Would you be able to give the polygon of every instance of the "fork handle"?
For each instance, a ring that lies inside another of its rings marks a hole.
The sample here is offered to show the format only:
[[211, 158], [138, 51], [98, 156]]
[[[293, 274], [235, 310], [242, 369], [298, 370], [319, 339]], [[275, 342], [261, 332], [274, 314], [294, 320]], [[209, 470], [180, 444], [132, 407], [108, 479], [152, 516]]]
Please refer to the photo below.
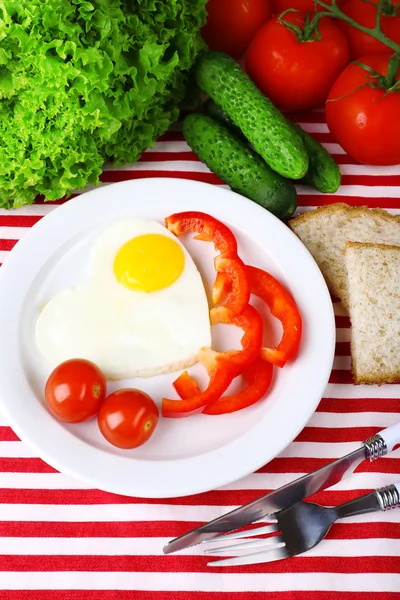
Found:
[[370, 493], [357, 498], [351, 501], [334, 508], [337, 519], [352, 516], [383, 510], [382, 511], [392, 508], [400, 507], [400, 481], [398, 483], [378, 489]]

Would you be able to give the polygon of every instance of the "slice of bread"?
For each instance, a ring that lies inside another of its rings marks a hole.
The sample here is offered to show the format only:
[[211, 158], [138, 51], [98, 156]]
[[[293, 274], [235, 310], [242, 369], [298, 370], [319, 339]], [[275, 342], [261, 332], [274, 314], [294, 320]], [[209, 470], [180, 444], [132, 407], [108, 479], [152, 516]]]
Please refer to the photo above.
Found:
[[352, 207], [343, 203], [337, 203], [314, 210], [309, 211], [289, 221], [289, 225], [309, 250], [320, 268], [332, 295], [341, 300], [347, 312], [349, 307], [346, 271], [343, 252], [348, 241], [400, 245], [400, 216], [392, 216], [386, 211], [379, 209], [370, 209], [366, 207]]
[[348, 276], [348, 284], [351, 324], [352, 322], [351, 343], [352, 367], [355, 383], [380, 384], [400, 381], [400, 247], [386, 245], [349, 242], [346, 246], [344, 254], [346, 268]]

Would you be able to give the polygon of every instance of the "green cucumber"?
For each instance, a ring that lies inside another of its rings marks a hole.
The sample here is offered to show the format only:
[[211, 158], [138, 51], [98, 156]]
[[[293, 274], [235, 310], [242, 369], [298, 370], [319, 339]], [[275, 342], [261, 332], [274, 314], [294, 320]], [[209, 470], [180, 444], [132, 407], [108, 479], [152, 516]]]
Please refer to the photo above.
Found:
[[299, 179], [304, 176], [308, 169], [308, 156], [302, 137], [293, 129], [280, 112], [258, 89], [239, 65], [231, 58], [225, 54], [214, 51], [210, 51], [201, 56], [196, 67], [196, 77], [199, 87], [221, 107], [241, 131], [257, 152], [271, 168], [283, 176], [293, 179]]
[[208, 167], [223, 181], [230, 186], [232, 190], [237, 192], [259, 204], [282, 220], [291, 216], [297, 208], [297, 195], [294, 185], [271, 169], [249, 145], [241, 140], [221, 123], [202, 113], [191, 113], [183, 120], [183, 134], [189, 146]]
[[[287, 120], [296, 129], [302, 137], [309, 157], [309, 167], [307, 172], [300, 182], [311, 186], [323, 193], [335, 193], [339, 187], [341, 182], [341, 174], [338, 166], [332, 157], [322, 145], [298, 125]], [[241, 132], [227, 115], [212, 99], [208, 99], [203, 105], [203, 109], [205, 113], [217, 119], [231, 129], [234, 133]]]
[[316, 140], [312, 136], [306, 132], [298, 125], [293, 123], [294, 127], [302, 137], [309, 157], [309, 167], [306, 175], [302, 178], [302, 182], [313, 187], [317, 190], [324, 193], [335, 193], [338, 189], [341, 183], [341, 173], [338, 165], [326, 149]]

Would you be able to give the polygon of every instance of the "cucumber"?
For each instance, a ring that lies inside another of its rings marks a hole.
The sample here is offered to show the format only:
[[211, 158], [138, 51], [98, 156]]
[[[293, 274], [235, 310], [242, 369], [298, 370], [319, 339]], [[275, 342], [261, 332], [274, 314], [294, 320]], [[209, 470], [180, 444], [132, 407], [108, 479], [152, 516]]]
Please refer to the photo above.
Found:
[[[289, 121], [287, 122], [297, 130], [302, 137], [309, 157], [309, 166], [307, 174], [299, 181], [311, 186], [323, 193], [335, 193], [339, 187], [341, 182], [341, 174], [338, 166], [332, 157], [322, 145], [298, 125]], [[205, 113], [214, 117], [231, 129], [234, 133], [241, 132], [227, 115], [212, 99], [208, 99], [203, 106]], [[241, 139], [245, 139], [243, 135]]]
[[341, 181], [341, 173], [338, 165], [326, 149], [316, 140], [298, 125], [293, 123], [294, 127], [302, 137], [309, 157], [309, 167], [306, 175], [302, 178], [302, 182], [307, 184], [313, 187], [317, 190], [324, 193], [335, 193], [339, 188]]
[[201, 56], [196, 67], [196, 77], [199, 87], [219, 105], [241, 131], [257, 152], [273, 169], [283, 176], [293, 179], [299, 179], [304, 176], [308, 169], [308, 156], [302, 137], [290, 125], [279, 111], [258, 89], [238, 64], [231, 58], [225, 54], [214, 51], [210, 51]]
[[208, 116], [201, 113], [191, 113], [183, 120], [183, 134], [189, 146], [212, 171], [235, 191], [259, 204], [282, 220], [291, 216], [297, 208], [297, 196], [296, 191], [292, 183], [286, 180], [270, 168], [247, 143], [243, 142], [224, 125]]
[[203, 110], [205, 114], [218, 121], [225, 125], [229, 129], [239, 138], [243, 141], [247, 142], [246, 138], [241, 131], [233, 122], [217, 103], [216, 103], [210, 97], [203, 105]]

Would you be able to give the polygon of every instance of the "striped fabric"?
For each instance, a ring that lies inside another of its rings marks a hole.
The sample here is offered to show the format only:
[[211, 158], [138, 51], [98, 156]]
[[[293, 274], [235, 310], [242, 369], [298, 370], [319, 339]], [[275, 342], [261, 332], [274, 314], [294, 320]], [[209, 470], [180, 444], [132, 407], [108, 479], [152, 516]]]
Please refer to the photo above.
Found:
[[[400, 510], [356, 517], [334, 525], [326, 539], [308, 554], [281, 562], [257, 566], [209, 570], [197, 547], [179, 555], [162, 556], [162, 547], [166, 541], [190, 529], [324, 464], [356, 448], [357, 443], [398, 420], [400, 408], [400, 383], [379, 387], [353, 386], [350, 370], [349, 345], [349, 323], [339, 305], [335, 305], [337, 332], [336, 356], [331, 378], [317, 411], [296, 440], [277, 458], [257, 472], [222, 489], [182, 499], [146, 500], [113, 495], [89, 487], [57, 472], [46, 464], [18, 439], [4, 419], [0, 420], [0, 600], [118, 600], [122, 599], [159, 600], [297, 600], [389, 600], [400, 597]], [[387, 208], [394, 213], [400, 212], [400, 167], [370, 167], [357, 164], [331, 139], [321, 111], [306, 115], [294, 115], [294, 119], [326, 146], [342, 167], [343, 183], [337, 195], [324, 196], [299, 185], [299, 211], [340, 200], [356, 205]], [[118, 169], [105, 169], [102, 180], [105, 184], [126, 179], [160, 176], [181, 177], [217, 184], [222, 184], [189, 150], [178, 127], [173, 127], [136, 165]], [[329, 504], [343, 502], [376, 487], [400, 480], [400, 449], [389, 457], [361, 465], [357, 474], [331, 489], [316, 496], [316, 500]], [[4, 262], [17, 241], [41, 218], [57, 207], [56, 203], [36, 205], [9, 212], [0, 210], [0, 263]]]

